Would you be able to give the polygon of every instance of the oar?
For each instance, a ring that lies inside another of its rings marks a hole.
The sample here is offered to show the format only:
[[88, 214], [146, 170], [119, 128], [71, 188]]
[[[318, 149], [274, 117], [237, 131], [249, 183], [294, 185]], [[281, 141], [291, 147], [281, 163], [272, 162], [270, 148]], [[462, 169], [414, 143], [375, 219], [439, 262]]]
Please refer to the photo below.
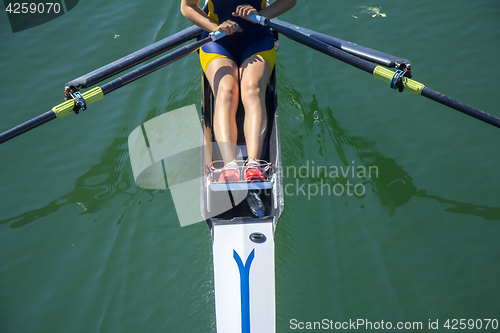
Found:
[[357, 57], [314, 38], [310, 34], [302, 32], [300, 27], [291, 25], [285, 22], [277, 20], [268, 20], [264, 17], [254, 14], [248, 18], [258, 24], [268, 26], [273, 29], [289, 38], [337, 59], [363, 70], [388, 83], [394, 88], [400, 87], [400, 91], [406, 90], [415, 95], [421, 95], [473, 117], [500, 128], [500, 119], [492, 115], [435, 91], [416, 81], [410, 79], [404, 76], [404, 72], [399, 70], [395, 72], [381, 66], [378, 66]]
[[391, 68], [399, 68], [397, 69], [405, 68], [409, 70], [411, 65], [409, 60], [372, 49], [353, 43], [334, 37], [301, 27], [292, 25], [283, 21], [276, 19], [272, 20], [299, 30], [310, 37], [335, 47], [364, 60]]
[[120, 73], [128, 69], [165, 52], [187, 41], [200, 36], [203, 30], [196, 26], [192, 26], [183, 30], [145, 47], [89, 73], [72, 80], [65, 85], [66, 90], [73, 89], [74, 92], [83, 88], [88, 88], [110, 77]]
[[0, 144], [56, 118], [61, 118], [73, 112], [77, 113], [86, 109], [87, 105], [91, 104], [103, 98], [103, 96], [138, 79], [178, 60], [194, 52], [207, 43], [214, 41], [225, 36], [225, 33], [218, 31], [203, 39], [182, 47], [145, 65], [126, 74], [100, 87], [94, 88], [81, 94], [77, 91], [71, 93], [73, 99], [67, 101], [56, 106], [49, 111], [1, 134], [0, 135]]

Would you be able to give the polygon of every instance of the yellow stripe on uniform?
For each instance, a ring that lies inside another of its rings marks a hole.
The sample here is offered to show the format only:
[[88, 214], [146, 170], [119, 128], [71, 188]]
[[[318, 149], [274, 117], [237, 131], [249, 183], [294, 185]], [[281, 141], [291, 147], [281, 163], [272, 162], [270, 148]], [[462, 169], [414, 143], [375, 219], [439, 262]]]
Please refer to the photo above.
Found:
[[[213, 53], [208, 53], [204, 52], [202, 48], [200, 48], [199, 56], [201, 65], [204, 72], [206, 73], [206, 70], [209, 64], [216, 59], [223, 58], [228, 58], [224, 55]], [[259, 51], [251, 56], [256, 56], [261, 58], [267, 61], [273, 70], [275, 64], [276, 58], [276, 47], [273, 47], [272, 49], [264, 51]]]
[[[403, 86], [405, 90], [415, 95], [421, 95], [422, 90], [424, 89], [425, 85], [416, 81], [410, 79], [406, 77], [402, 77]], [[381, 66], [376, 66], [372, 74], [377, 78], [385, 82], [390, 83], [394, 75], [394, 72], [388, 69]]]
[[273, 69], [275, 64], [276, 58], [276, 47], [273, 47], [272, 49], [265, 51], [260, 51], [254, 54], [253, 56], [257, 56], [262, 58], [268, 62], [270, 64], [271, 68], [272, 69]]
[[204, 72], [206, 73], [206, 70], [209, 64], [216, 59], [221, 58], [227, 58], [227, 56], [215, 53], [207, 53], [203, 51], [203, 48], [200, 48], [199, 51], [199, 56], [201, 65]]
[[209, 12], [208, 14], [209, 18], [216, 22], [218, 25], [219, 23], [218, 15], [214, 13], [214, 6], [212, 0], [209, 0], [208, 5]]
[[[56, 115], [57, 118], [61, 118], [73, 112], [74, 102], [73, 100], [69, 100], [56, 106], [52, 110]], [[91, 104], [103, 98], [104, 95], [100, 87], [96, 87], [82, 94], [82, 98], [83, 97], [87, 105]]]

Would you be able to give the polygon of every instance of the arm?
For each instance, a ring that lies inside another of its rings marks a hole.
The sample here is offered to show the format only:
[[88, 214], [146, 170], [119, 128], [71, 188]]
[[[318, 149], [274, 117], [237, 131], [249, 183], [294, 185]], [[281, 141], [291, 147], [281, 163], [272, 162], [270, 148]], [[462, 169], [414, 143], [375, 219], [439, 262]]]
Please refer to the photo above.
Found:
[[189, 20], [194, 24], [203, 29], [210, 32], [214, 32], [219, 30], [229, 35], [241, 30], [236, 24], [235, 22], [228, 20], [219, 25], [208, 17], [208, 16], [199, 6], [199, 0], [181, 0], [181, 13]]
[[267, 19], [271, 19], [276, 17], [284, 13], [294, 7], [296, 3], [296, 0], [276, 0], [273, 2], [267, 7], [258, 12], [257, 14], [266, 17]]
[[250, 14], [255, 13], [268, 19], [274, 18], [282, 14], [295, 6], [297, 0], [275, 0], [275, 1], [265, 8], [264, 8], [258, 12], [256, 9], [249, 5], [241, 5], [237, 7], [236, 12], [233, 13], [233, 16], [238, 16], [247, 19]]
[[203, 29], [207, 31], [212, 32], [217, 31], [219, 27], [217, 23], [210, 19], [206, 13], [199, 7], [199, 0], [181, 0], [181, 13], [190, 21], [194, 24]]

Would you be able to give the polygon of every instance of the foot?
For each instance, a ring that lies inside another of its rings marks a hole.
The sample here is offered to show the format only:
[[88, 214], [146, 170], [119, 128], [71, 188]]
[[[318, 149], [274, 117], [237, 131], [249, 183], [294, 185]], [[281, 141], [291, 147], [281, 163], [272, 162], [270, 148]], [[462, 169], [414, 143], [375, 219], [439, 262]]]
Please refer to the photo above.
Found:
[[232, 182], [239, 181], [240, 179], [240, 173], [239, 168], [235, 161], [232, 161], [224, 166], [218, 180], [220, 182]]
[[245, 163], [244, 169], [245, 171], [245, 179], [246, 181], [265, 180], [266, 178], [264, 174], [263, 170], [259, 162], [255, 160], [250, 160]]

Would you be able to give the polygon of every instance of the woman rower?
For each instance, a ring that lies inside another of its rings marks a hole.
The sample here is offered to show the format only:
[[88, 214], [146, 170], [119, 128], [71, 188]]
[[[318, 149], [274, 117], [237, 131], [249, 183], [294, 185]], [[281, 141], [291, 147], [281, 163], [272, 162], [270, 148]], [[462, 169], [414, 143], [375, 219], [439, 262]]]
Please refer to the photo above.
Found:
[[244, 127], [244, 134], [247, 147], [248, 158], [243, 168], [245, 181], [266, 179], [258, 161], [261, 157], [267, 122], [267, 112], [265, 104], [266, 87], [273, 70], [276, 54], [274, 38], [269, 28], [251, 22], [246, 20], [250, 14], [255, 13], [270, 19], [278, 16], [295, 6], [296, 0], [276, 0], [267, 6], [266, 0], [208, 0], [208, 16], [199, 6], [199, 0], [181, 0], [181, 13], [193, 23], [205, 30], [206, 36], [209, 32], [222, 31], [229, 36], [207, 44], [200, 49], [200, 62], [215, 96], [214, 131], [224, 163], [219, 181], [240, 181], [240, 171], [235, 159], [237, 139], [236, 114], [241, 90], [241, 99], [245, 110]]

